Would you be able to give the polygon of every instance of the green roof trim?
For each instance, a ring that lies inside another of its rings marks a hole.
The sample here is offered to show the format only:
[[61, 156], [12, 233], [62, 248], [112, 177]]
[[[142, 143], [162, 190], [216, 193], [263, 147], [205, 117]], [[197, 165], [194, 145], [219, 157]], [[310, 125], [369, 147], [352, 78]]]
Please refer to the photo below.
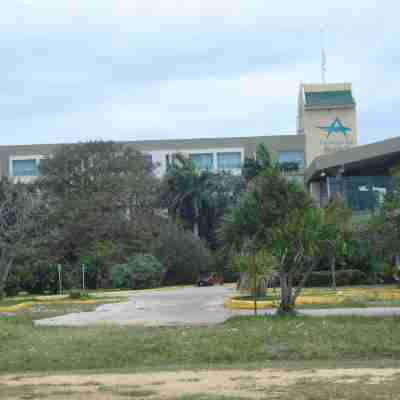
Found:
[[306, 106], [333, 106], [350, 105], [354, 105], [355, 103], [350, 90], [346, 90], [342, 91], [332, 91], [310, 92], [305, 93]]

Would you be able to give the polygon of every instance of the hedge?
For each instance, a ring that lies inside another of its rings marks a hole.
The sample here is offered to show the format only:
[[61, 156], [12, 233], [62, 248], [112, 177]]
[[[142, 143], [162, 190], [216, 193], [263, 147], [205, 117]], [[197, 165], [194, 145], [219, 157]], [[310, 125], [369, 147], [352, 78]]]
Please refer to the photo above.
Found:
[[[336, 286], [344, 286], [365, 284], [367, 281], [367, 277], [365, 273], [359, 270], [352, 269], [340, 270], [336, 271]], [[332, 276], [331, 271], [313, 271], [307, 281], [305, 287], [317, 287], [332, 286]], [[300, 282], [300, 278], [296, 278], [296, 283]]]

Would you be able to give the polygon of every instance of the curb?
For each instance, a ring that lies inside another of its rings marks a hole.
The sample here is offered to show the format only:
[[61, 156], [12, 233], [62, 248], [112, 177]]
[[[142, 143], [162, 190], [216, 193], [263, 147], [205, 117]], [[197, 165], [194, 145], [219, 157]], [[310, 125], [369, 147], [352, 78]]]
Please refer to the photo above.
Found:
[[[305, 295], [298, 298], [296, 303], [298, 306], [305, 305], [320, 305], [335, 304], [339, 307], [348, 299], [357, 299], [357, 294], [360, 296], [360, 293], [342, 293], [339, 292], [335, 295], [328, 294], [326, 295]], [[378, 300], [382, 301], [389, 300], [400, 300], [400, 291], [376, 292], [372, 291], [368, 293], [366, 290], [364, 300], [369, 301]], [[254, 300], [241, 300], [234, 297], [231, 297], [224, 300], [224, 307], [229, 309], [238, 310], [242, 309], [253, 310], [254, 308]], [[257, 309], [266, 309], [275, 308], [277, 300], [261, 300], [257, 302]]]
[[[237, 310], [242, 309], [249, 309], [253, 310], [254, 308], [254, 301], [250, 300], [240, 300], [233, 298], [227, 298], [224, 302], [224, 306], [225, 308]], [[269, 301], [263, 300], [265, 301], [257, 301], [257, 309], [270, 309], [274, 308], [274, 301]]]
[[71, 304], [85, 304], [94, 305], [100, 302], [97, 300], [60, 300], [46, 301], [40, 300], [42, 301], [34, 301], [26, 302], [18, 304], [12, 306], [0, 307], [0, 312], [13, 312], [25, 309], [28, 309], [35, 305], [48, 305]]
[[23, 309], [27, 309], [34, 305], [36, 303], [32, 302], [24, 302], [26, 303], [22, 303], [11, 306], [0, 307], [0, 312], [14, 312]]
[[[317, 305], [336, 304], [339, 306], [346, 298], [322, 296], [306, 296], [302, 297], [300, 296], [296, 303], [298, 306], [305, 305]], [[236, 298], [232, 297], [225, 300], [224, 305], [226, 308], [233, 309], [247, 309], [254, 310], [254, 300], [240, 300]], [[265, 309], [276, 308], [278, 300], [263, 300], [257, 301], [257, 309]]]

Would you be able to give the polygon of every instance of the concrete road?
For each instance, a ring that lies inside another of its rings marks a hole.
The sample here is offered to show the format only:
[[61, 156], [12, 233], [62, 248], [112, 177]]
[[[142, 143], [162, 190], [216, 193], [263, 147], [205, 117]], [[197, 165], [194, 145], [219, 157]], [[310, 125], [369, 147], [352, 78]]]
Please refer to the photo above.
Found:
[[[253, 315], [253, 310], [229, 310], [224, 308], [223, 304], [226, 297], [234, 295], [236, 291], [232, 285], [225, 286], [203, 287], [190, 287], [156, 291], [141, 291], [130, 296], [128, 301], [123, 303], [114, 303], [101, 306], [94, 311], [67, 314], [62, 316], [35, 321], [35, 325], [60, 326], [84, 326], [101, 324], [158, 326], [163, 325], [195, 325], [220, 323], [234, 315]], [[378, 308], [356, 308], [334, 309], [304, 310], [302, 314], [312, 316], [353, 315], [372, 316], [400, 316], [400, 307], [382, 307]], [[259, 314], [273, 313], [273, 310], [259, 310]]]
[[235, 313], [224, 308], [223, 304], [225, 297], [234, 295], [235, 291], [231, 285], [209, 287], [188, 287], [169, 290], [151, 291], [146, 292], [141, 291], [130, 296], [128, 302], [107, 304], [99, 307], [94, 311], [90, 312], [74, 313], [58, 317], [35, 321], [36, 325], [86, 326], [96, 324], [143, 325], [182, 325], [213, 324], [223, 322]]

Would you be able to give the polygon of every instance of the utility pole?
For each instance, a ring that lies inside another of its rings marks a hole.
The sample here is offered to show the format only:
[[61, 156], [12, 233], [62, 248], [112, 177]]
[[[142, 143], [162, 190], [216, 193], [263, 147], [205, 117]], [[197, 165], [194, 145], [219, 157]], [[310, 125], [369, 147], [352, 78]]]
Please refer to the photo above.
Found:
[[61, 264], [58, 264], [58, 272], [59, 288], [59, 293], [61, 296], [63, 291], [62, 286], [62, 268]]
[[257, 310], [257, 272], [256, 259], [255, 248], [251, 249], [251, 262], [252, 266], [253, 282], [253, 290], [254, 310], [254, 314], [256, 317], [258, 313]]
[[84, 292], [85, 290], [85, 273], [86, 271], [85, 264], [82, 264], [82, 288]]

